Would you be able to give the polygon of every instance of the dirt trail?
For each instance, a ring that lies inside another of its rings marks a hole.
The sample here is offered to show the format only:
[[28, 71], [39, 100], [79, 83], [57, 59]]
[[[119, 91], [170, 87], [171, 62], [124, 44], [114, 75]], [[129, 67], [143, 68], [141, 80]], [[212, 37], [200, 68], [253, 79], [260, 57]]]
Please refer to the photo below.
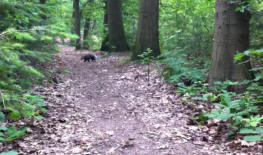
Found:
[[46, 101], [50, 108], [48, 116], [41, 122], [35, 122], [29, 130], [30, 133], [22, 140], [16, 142], [15, 149], [22, 154], [58, 154], [65, 155], [70, 154], [93, 155], [167, 155], [220, 154], [214, 146], [211, 146], [199, 140], [201, 138], [190, 136], [192, 132], [197, 132], [199, 127], [191, 126], [187, 126], [188, 115], [182, 113], [184, 110], [181, 104], [178, 104], [180, 99], [170, 87], [162, 81], [160, 74], [155, 69], [151, 74], [150, 83], [148, 84], [144, 66], [133, 64], [120, 66], [116, 64], [125, 57], [125, 54], [119, 55], [113, 55], [109, 57], [103, 58], [97, 53], [97, 61], [88, 63], [80, 61], [81, 55], [88, 53], [88, 51], [76, 52], [71, 48], [62, 46], [59, 55], [65, 68], [72, 73], [63, 75], [63, 83], [60, 83], [51, 88], [41, 88], [40, 92], [45, 92], [47, 97]]

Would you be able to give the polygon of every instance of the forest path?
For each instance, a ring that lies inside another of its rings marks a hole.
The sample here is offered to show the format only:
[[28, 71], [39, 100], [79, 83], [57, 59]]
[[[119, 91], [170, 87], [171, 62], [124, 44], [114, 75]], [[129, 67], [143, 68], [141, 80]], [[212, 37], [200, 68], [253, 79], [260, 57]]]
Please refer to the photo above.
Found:
[[87, 155], [183, 155], [221, 154], [212, 151], [213, 147], [209, 146], [206, 142], [202, 142], [202, 137], [195, 137], [194, 133], [199, 131], [198, 127], [187, 125], [188, 117], [184, 112], [188, 110], [179, 102], [180, 98], [162, 79], [158, 70], [152, 70], [149, 85], [147, 81], [147, 74], [144, 66], [137, 64], [122, 65], [122, 66], [116, 64], [125, 58], [125, 54], [118, 54], [103, 58], [96, 52], [97, 58], [96, 62], [86, 62], [80, 61], [80, 57], [85, 54], [90, 53], [89, 51], [76, 51], [72, 48], [61, 45], [61, 52], [57, 55], [61, 59], [58, 63], [72, 73], [70, 74], [63, 74], [63, 83], [59, 83], [50, 88], [42, 88], [45, 96], [47, 96], [46, 102], [50, 108], [48, 116], [41, 121], [34, 124], [30, 134], [21, 141], [17, 141], [16, 150], [23, 154], [49, 154], [68, 155], [72, 154]]

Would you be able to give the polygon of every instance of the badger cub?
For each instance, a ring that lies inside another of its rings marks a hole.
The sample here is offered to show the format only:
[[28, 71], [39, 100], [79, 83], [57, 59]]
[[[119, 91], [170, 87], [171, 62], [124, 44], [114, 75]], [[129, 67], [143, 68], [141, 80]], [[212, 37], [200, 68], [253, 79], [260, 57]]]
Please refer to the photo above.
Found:
[[85, 61], [83, 62], [89, 61], [87, 62], [93, 61], [97, 60], [96, 59], [95, 55], [91, 54], [87, 54], [83, 56], [82, 55], [81, 60]]

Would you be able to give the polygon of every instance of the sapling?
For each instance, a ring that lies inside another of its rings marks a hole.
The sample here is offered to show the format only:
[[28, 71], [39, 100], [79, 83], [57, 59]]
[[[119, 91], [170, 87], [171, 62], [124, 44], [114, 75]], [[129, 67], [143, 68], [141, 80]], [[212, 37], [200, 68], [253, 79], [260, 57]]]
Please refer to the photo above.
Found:
[[150, 70], [150, 64], [153, 60], [153, 56], [151, 56], [152, 50], [149, 48], [147, 48], [145, 52], [144, 51], [141, 55], [137, 55], [141, 58], [141, 63], [144, 64], [148, 65], [147, 66], [147, 77], [148, 83], [149, 85]]

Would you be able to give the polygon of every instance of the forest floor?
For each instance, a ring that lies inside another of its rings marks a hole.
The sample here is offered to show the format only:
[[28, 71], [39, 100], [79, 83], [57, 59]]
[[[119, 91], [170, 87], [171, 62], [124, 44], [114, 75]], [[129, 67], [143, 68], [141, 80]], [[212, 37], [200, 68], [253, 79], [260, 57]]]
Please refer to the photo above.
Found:
[[[100, 52], [93, 52], [97, 57], [96, 62], [86, 62], [80, 61], [81, 56], [92, 52], [88, 51], [74, 51], [72, 47], [61, 46], [61, 50], [52, 66], [58, 70], [68, 70], [71, 74], [63, 73], [58, 75], [57, 84], [47, 87], [43, 87], [39, 86], [34, 89], [34, 93], [45, 96], [45, 101], [49, 108], [49, 112], [45, 118], [39, 121], [34, 121], [27, 129], [28, 134], [20, 139], [8, 144], [0, 144], [0, 151], [6, 151], [12, 149], [17, 151], [21, 154], [58, 155], [68, 155], [72, 154], [87, 155], [194, 155], [223, 154], [231, 154], [235, 152], [226, 150], [225, 144], [221, 144], [212, 138], [213, 130], [209, 130], [205, 127], [188, 125], [189, 117], [195, 112], [191, 106], [185, 104], [181, 104], [181, 94], [176, 93], [174, 87], [165, 83], [162, 79], [160, 71], [152, 68], [149, 83], [147, 80], [146, 66], [134, 63], [122, 65], [117, 64], [127, 58], [128, 53], [116, 54], [106, 57], [102, 57]], [[196, 104], [195, 107], [200, 108], [201, 105]]]

